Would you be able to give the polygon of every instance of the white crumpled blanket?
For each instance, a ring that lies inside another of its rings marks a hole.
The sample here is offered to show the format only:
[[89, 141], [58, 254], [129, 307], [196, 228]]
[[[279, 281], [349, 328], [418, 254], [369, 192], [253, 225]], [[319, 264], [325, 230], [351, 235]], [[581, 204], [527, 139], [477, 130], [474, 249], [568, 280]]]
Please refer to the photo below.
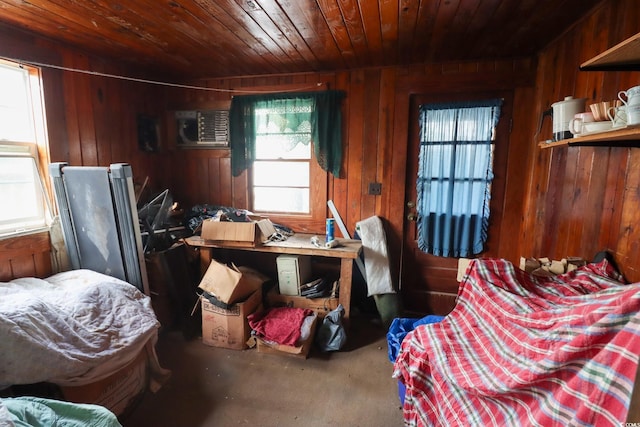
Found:
[[62, 386], [88, 384], [106, 377], [127, 364], [134, 359], [148, 342], [155, 344], [159, 323], [152, 308], [150, 299], [130, 284], [115, 278], [88, 270], [76, 270], [57, 274], [45, 279], [23, 278], [0, 284], [0, 389], [16, 384], [30, 384], [40, 382], [51, 382]]

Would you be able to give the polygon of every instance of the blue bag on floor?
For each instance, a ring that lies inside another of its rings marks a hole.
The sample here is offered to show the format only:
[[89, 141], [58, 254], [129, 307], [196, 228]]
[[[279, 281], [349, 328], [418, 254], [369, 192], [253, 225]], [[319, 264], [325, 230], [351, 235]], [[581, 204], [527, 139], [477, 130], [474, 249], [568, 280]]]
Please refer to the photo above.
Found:
[[440, 322], [445, 317], [436, 315], [429, 315], [422, 318], [395, 318], [392, 322], [387, 333], [388, 351], [388, 357], [391, 362], [394, 363], [398, 354], [403, 340], [407, 334], [420, 325]]

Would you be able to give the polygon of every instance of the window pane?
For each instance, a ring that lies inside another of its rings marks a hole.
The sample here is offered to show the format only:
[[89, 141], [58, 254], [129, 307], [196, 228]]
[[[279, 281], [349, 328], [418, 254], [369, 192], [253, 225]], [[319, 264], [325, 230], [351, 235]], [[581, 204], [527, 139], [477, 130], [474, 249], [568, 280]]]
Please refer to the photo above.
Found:
[[286, 162], [264, 161], [254, 161], [253, 178], [254, 186], [276, 186], [309, 187], [309, 162]]
[[286, 135], [270, 135], [258, 136], [256, 140], [256, 159], [310, 159], [311, 155], [309, 140], [310, 142], [310, 133], [306, 138], [306, 143], [300, 143], [295, 138], [288, 139]]
[[309, 213], [309, 189], [270, 187], [254, 187], [254, 211], [263, 212], [280, 212], [303, 213]]
[[0, 140], [19, 141], [34, 141], [34, 126], [32, 121], [29, 94], [28, 74], [27, 70], [15, 67], [0, 64]]
[[311, 128], [311, 114], [314, 106], [311, 99], [294, 98], [290, 99], [264, 100], [258, 103], [255, 112], [256, 144], [256, 160], [253, 164], [253, 203], [251, 209], [258, 212], [309, 213], [310, 193]]
[[13, 231], [23, 228], [35, 227], [44, 225], [43, 196], [36, 166], [33, 158], [10, 157], [0, 157], [0, 197], [7, 202], [5, 206], [11, 206], [11, 209], [0, 209], [0, 231]]

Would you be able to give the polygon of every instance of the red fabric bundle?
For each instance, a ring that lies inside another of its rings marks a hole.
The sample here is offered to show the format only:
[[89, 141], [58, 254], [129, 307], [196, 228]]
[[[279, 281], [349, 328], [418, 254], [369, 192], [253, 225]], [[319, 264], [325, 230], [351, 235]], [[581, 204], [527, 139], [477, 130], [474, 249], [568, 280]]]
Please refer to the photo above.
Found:
[[254, 313], [248, 316], [248, 322], [250, 326], [256, 333], [261, 338], [281, 344], [295, 346], [300, 338], [301, 334], [301, 327], [305, 317], [310, 315], [314, 312], [309, 309], [305, 309], [289, 307], [279, 307], [258, 313]]

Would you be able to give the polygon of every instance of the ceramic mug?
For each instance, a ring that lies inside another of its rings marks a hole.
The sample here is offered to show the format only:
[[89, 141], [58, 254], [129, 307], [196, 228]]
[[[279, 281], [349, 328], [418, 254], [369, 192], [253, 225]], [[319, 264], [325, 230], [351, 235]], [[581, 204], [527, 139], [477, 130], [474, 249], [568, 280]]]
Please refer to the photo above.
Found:
[[633, 105], [640, 104], [640, 86], [635, 86], [630, 88], [625, 91], [621, 91], [618, 93], [618, 97], [624, 105]]
[[589, 112], [584, 112], [580, 113], [574, 114], [574, 118], [570, 120], [569, 125], [569, 131], [574, 135], [578, 135], [584, 132], [584, 123], [590, 123], [595, 121], [593, 113]]
[[632, 125], [636, 125], [640, 124], [640, 103], [638, 103], [631, 105], [631, 104], [627, 106], [627, 123], [630, 127]]
[[607, 115], [612, 123], [612, 127], [616, 128], [617, 127], [623, 127], [627, 125], [627, 106], [621, 106], [619, 107], [612, 107], [607, 111]]

